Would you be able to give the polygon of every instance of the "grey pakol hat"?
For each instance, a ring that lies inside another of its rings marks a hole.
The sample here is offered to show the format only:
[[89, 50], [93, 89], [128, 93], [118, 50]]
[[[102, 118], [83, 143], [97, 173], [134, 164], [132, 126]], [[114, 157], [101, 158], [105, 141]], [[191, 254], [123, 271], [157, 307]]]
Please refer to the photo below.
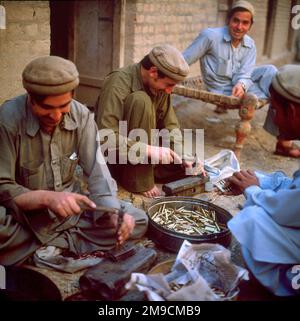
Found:
[[235, 1], [232, 5], [231, 10], [235, 9], [236, 8], [241, 8], [245, 9], [251, 13], [252, 14], [252, 18], [254, 18], [255, 12], [255, 10], [253, 6], [250, 2], [243, 0], [237, 0], [239, 1]]
[[25, 68], [22, 74], [23, 84], [24, 88], [29, 92], [41, 95], [57, 95], [66, 93], [71, 91], [77, 87], [79, 83], [79, 75], [76, 67], [74, 63], [70, 61], [60, 57], [56, 56], [43, 56], [35, 59], [28, 64]]
[[177, 81], [181, 81], [185, 79], [189, 72], [189, 67], [187, 63], [181, 53], [181, 52], [171, 45], [165, 44], [166, 45], [161, 45], [153, 48], [149, 54], [149, 58], [152, 63], [163, 73], [168, 77], [172, 79]]
[[276, 76], [272, 79], [272, 85], [274, 89], [278, 94], [291, 101], [298, 103], [300, 103], [300, 65], [293, 65], [289, 64], [282, 67], [278, 69]]

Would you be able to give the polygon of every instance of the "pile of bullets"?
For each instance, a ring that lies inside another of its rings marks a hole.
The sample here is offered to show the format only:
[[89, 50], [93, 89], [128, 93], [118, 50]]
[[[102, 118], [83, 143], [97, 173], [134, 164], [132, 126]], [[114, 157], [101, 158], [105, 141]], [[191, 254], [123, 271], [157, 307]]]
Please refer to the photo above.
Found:
[[163, 227], [176, 232], [185, 234], [190, 235], [205, 235], [209, 234], [218, 233], [225, 229], [226, 229], [226, 225], [217, 222], [216, 215], [215, 211], [206, 209], [200, 206], [193, 206], [192, 209], [188, 209], [184, 206], [176, 208], [167, 207], [165, 203], [159, 207], [159, 209], [151, 216], [152, 220]]

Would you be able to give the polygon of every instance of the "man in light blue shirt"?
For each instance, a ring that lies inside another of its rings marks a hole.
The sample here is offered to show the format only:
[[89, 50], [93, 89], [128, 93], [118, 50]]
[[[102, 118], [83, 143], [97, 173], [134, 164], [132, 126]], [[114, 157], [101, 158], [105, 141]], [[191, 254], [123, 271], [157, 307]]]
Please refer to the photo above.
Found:
[[[231, 231], [241, 245], [243, 256], [248, 267], [260, 283], [273, 293], [280, 296], [300, 295], [300, 169], [294, 173], [293, 178], [288, 177], [280, 171], [270, 174], [248, 171], [237, 172], [227, 180], [232, 189], [234, 195], [244, 193], [246, 200], [244, 207], [228, 224]], [[287, 65], [280, 68], [273, 80], [270, 89], [272, 108], [275, 112], [274, 120], [280, 131], [291, 139], [300, 139], [300, 65]]]
[[232, 95], [238, 97], [243, 97], [246, 92], [254, 93], [259, 98], [265, 99], [269, 97], [269, 87], [277, 69], [273, 65], [268, 65], [255, 68], [256, 56], [256, 49], [254, 41], [247, 34], [253, 23], [254, 9], [252, 5], [246, 1], [237, 1], [233, 5], [228, 15], [228, 25], [220, 28], [210, 28], [203, 30], [187, 49], [182, 53], [189, 65], [199, 60], [204, 83], [209, 91], [226, 95]]
[[[268, 99], [270, 96], [269, 89], [271, 82], [277, 71], [276, 67], [272, 65], [267, 65], [255, 67], [256, 57], [256, 48], [253, 39], [247, 35], [248, 32], [252, 26], [255, 12], [253, 6], [248, 1], [240, 0], [233, 3], [232, 7], [228, 14], [226, 26], [219, 28], [209, 28], [202, 31], [200, 33], [188, 48], [182, 53], [189, 65], [199, 60], [203, 79], [207, 90], [216, 93], [226, 95], [232, 95], [236, 97], [243, 97], [248, 93], [254, 94], [260, 99]], [[270, 108], [263, 128], [273, 135], [278, 137], [275, 154], [292, 157], [300, 157], [300, 150], [293, 145], [291, 141], [281, 137], [279, 132], [273, 121], [274, 116]], [[218, 106], [215, 112], [222, 112], [223, 109]]]

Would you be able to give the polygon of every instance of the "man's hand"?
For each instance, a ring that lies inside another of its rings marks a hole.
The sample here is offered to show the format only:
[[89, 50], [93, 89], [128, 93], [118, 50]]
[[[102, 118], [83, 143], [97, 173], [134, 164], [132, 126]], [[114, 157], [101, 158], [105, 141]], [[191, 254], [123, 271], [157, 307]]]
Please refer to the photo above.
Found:
[[250, 170], [246, 170], [248, 171], [242, 171], [234, 173], [232, 176], [226, 179], [226, 186], [230, 186], [232, 188], [232, 192], [226, 193], [224, 194], [229, 195], [238, 195], [243, 193], [247, 187], [255, 185], [259, 186], [259, 181], [254, 172]]
[[63, 217], [67, 217], [73, 215], [78, 215], [83, 209], [88, 208], [92, 208], [90, 209], [96, 208], [96, 204], [87, 197], [83, 195], [75, 193], [65, 192], [51, 192], [48, 196], [47, 203], [47, 207], [52, 211], [58, 215]]
[[190, 175], [194, 175], [195, 176], [201, 174], [205, 177], [207, 175], [204, 169], [204, 167], [201, 161], [197, 160], [193, 162], [194, 161], [190, 161], [184, 160], [183, 159], [182, 166], [186, 168], [186, 174]]
[[121, 225], [119, 227], [119, 215], [121, 214], [111, 213], [106, 213], [107, 217], [109, 221], [109, 226], [116, 229], [117, 230], [117, 234], [116, 236], [118, 245], [122, 245], [130, 236], [135, 226], [135, 218], [127, 213], [124, 213], [123, 216]]
[[135, 221], [134, 217], [126, 213], [125, 213], [123, 217], [123, 221], [120, 228], [119, 228], [117, 236], [117, 240], [118, 244], [122, 245], [130, 236], [135, 226]]
[[81, 207], [94, 208], [97, 206], [85, 196], [79, 194], [67, 192], [58, 192], [52, 191], [38, 190], [36, 191], [30, 191], [22, 194], [14, 198], [14, 200], [19, 208], [24, 211], [29, 211], [48, 208], [55, 213], [60, 216], [65, 217], [78, 214], [82, 211]]
[[245, 92], [243, 85], [244, 84], [238, 83], [232, 88], [232, 95], [236, 97], [241, 98], [244, 96]]
[[147, 150], [147, 154], [149, 159], [153, 161], [154, 163], [167, 164], [175, 163], [176, 164], [181, 164], [182, 162], [181, 157], [180, 159], [179, 155], [169, 148], [156, 146], [148, 145]]

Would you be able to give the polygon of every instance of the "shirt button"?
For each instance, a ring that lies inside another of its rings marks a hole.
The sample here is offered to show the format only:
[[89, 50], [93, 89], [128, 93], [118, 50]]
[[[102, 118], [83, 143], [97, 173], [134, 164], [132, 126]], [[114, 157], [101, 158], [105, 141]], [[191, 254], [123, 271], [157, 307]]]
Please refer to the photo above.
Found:
[[52, 162], [53, 166], [54, 165], [57, 163], [54, 159]]
[[60, 183], [56, 183], [56, 187], [60, 187], [61, 184]]

